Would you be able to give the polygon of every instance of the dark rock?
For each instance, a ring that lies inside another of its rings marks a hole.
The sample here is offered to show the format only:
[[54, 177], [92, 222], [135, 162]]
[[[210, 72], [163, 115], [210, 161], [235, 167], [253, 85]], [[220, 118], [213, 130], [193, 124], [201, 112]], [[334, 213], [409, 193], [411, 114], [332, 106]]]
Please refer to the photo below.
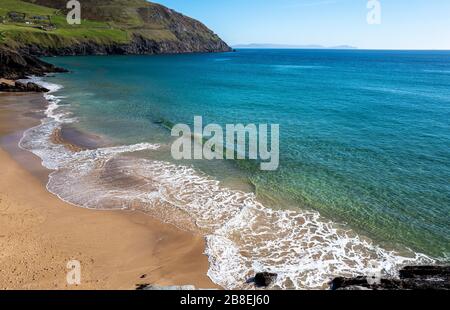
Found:
[[372, 290], [450, 290], [450, 267], [446, 266], [408, 266], [399, 271], [399, 279], [382, 279], [377, 282], [375, 278], [370, 278], [362, 276], [353, 278], [346, 278], [340, 277], [333, 279], [330, 283], [330, 290], [361, 290], [365, 289]]
[[148, 284], [136, 284], [136, 290], [144, 290], [150, 286], [152, 285]]
[[42, 61], [35, 57], [30, 55], [30, 54], [13, 50], [6, 47], [0, 46], [0, 77], [8, 79], [15, 80], [25, 78], [29, 75], [41, 76], [47, 73], [52, 72], [67, 72], [67, 70], [60, 68]]
[[11, 89], [14, 89], [15, 86], [9, 85], [11, 84], [4, 83], [0, 83], [0, 91], [8, 92], [13, 90]]
[[252, 278], [247, 281], [247, 283], [253, 283], [258, 287], [267, 287], [276, 280], [277, 276], [278, 275], [274, 273], [262, 272], [263, 273], [258, 273]]
[[366, 287], [368, 286], [368, 282], [366, 277], [360, 276], [359, 277], [351, 278], [338, 277], [333, 279], [329, 284], [330, 284], [330, 289], [332, 290], [336, 290], [347, 287], [356, 287], [354, 286], [362, 287]]
[[23, 85], [25, 84], [19, 82], [15, 82], [14, 84], [1, 83], [0, 86], [0, 91], [7, 92], [25, 92], [26, 90], [26, 85]]
[[158, 41], [146, 38], [140, 35], [135, 34], [130, 43], [103, 44], [90, 41], [82, 42], [69, 46], [59, 47], [51, 47], [36, 45], [24, 45], [20, 47], [20, 51], [24, 53], [41, 57], [46, 56], [77, 56], [100, 55], [144, 55], [167, 54], [207, 53], [222, 52], [230, 52], [231, 48], [221, 40], [208, 41], [208, 40], [203, 41], [196, 37], [188, 37], [175, 41]]
[[330, 283], [330, 289], [333, 290], [398, 290], [402, 289], [401, 281], [392, 279], [381, 279], [380, 283], [375, 283], [375, 280], [376, 279], [362, 276], [352, 278], [348, 278], [340, 277], [333, 279]]
[[167, 291], [190, 291], [197, 290], [195, 286], [190, 285], [178, 286], [160, 286], [148, 284], [137, 284], [136, 286], [136, 290], [157, 291], [162, 291], [160, 290]]
[[49, 90], [36, 84], [37, 83], [28, 82], [27, 84], [17, 81], [12, 85], [5, 83], [1, 83], [0, 86], [0, 91], [9, 92], [48, 92]]
[[32, 92], [49, 92], [49, 89], [47, 89], [36, 84], [31, 82], [28, 82], [26, 86], [27, 91]]
[[403, 268], [403, 269], [399, 271], [399, 275], [400, 279], [404, 279], [425, 278], [433, 278], [437, 277], [440, 278], [444, 278], [444, 277], [448, 280], [450, 276], [450, 266], [408, 266]]

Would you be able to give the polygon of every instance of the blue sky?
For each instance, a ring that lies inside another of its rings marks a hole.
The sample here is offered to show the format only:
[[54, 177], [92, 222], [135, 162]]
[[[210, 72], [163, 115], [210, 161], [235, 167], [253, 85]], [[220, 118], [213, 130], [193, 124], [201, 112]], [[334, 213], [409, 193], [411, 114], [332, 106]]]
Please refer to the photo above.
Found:
[[368, 25], [366, 17], [369, 10], [366, 7], [368, 0], [155, 0], [160, 3], [185, 14], [200, 20], [217, 33], [230, 45], [255, 43], [296, 44], [304, 45], [315, 44], [327, 46], [350, 45], [361, 48], [378, 49], [450, 49], [450, 0], [380, 0], [382, 16], [381, 25]]

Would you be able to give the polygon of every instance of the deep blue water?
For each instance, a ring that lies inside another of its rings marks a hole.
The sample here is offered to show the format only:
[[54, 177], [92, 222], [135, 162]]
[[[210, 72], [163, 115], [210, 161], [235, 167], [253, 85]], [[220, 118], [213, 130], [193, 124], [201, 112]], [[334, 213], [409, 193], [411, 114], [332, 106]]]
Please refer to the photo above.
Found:
[[167, 142], [171, 133], [162, 124], [192, 123], [195, 115], [203, 116], [205, 123], [231, 124], [238, 123], [280, 123], [280, 169], [275, 172], [262, 172], [252, 161], [193, 163], [199, 169], [225, 182], [251, 184], [260, 199], [268, 202], [275, 208], [310, 208], [318, 211], [326, 218], [342, 223], [388, 247], [406, 247], [437, 257], [448, 255], [450, 248], [450, 52], [426, 51], [290, 50], [241, 50], [235, 53], [151, 56], [63, 57], [46, 59], [73, 72], [48, 79], [65, 87], [61, 92], [79, 122], [77, 126], [109, 137], [118, 143]]

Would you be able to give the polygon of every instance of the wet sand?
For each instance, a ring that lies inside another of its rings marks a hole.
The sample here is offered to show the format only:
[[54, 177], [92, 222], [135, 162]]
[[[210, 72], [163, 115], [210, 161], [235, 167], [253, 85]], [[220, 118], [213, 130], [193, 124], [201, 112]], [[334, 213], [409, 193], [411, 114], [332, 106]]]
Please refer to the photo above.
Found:
[[[21, 150], [17, 144], [24, 130], [38, 124], [41, 116], [38, 112], [46, 103], [40, 94], [0, 94], [0, 248], [0, 289], [134, 289], [136, 284], [179, 285], [194, 285], [201, 288], [218, 288], [206, 275], [208, 268], [207, 258], [204, 254], [205, 241], [202, 236], [183, 231], [139, 212], [115, 211], [94, 211], [76, 207], [63, 202], [48, 192], [45, 187], [48, 171], [41, 166], [38, 158], [31, 153]], [[67, 285], [66, 276], [68, 271], [67, 264], [71, 260], [78, 260], [81, 264], [81, 285]], [[65, 133], [55, 133], [55, 139], [63, 139]]]

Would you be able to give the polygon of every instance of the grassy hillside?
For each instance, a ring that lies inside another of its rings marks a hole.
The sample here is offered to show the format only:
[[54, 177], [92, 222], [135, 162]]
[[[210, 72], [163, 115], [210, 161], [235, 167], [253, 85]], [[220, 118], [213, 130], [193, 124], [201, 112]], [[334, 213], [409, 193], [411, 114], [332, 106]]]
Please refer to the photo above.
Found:
[[[138, 38], [163, 46], [160, 52], [171, 52], [171, 48], [177, 52], [226, 50], [227, 46], [211, 31], [205, 26], [199, 22], [158, 4], [150, 3], [144, 0], [82, 0], [82, 25], [69, 25], [66, 21], [67, 10], [65, 7], [68, 0], [0, 0], [0, 33], [0, 44], [17, 49], [31, 46], [38, 49], [48, 49], [54, 51], [86, 44], [100, 46], [123, 45], [130, 44]], [[7, 14], [13, 11], [27, 14], [27, 19], [22, 21], [12, 20]], [[37, 15], [44, 17], [49, 16], [49, 21], [41, 22], [29, 21], [31, 17]], [[145, 53], [145, 48], [141, 51]]]
[[[66, 21], [66, 16], [64, 11], [37, 5], [17, 0], [1, 0], [0, 5], [0, 16], [7, 20], [0, 24], [0, 42], [12, 47], [17, 47], [23, 44], [35, 44], [44, 47], [69, 46], [87, 40], [100, 43], [127, 43], [130, 39], [130, 35], [127, 31], [117, 28], [111, 27], [108, 23], [89, 20], [83, 20], [82, 25], [69, 25]], [[50, 16], [51, 23], [57, 28], [51, 31], [47, 31], [37, 28], [40, 24], [29, 24], [13, 21], [6, 19], [7, 13], [14, 11], [24, 13], [28, 16], [40, 15], [41, 16]]]

